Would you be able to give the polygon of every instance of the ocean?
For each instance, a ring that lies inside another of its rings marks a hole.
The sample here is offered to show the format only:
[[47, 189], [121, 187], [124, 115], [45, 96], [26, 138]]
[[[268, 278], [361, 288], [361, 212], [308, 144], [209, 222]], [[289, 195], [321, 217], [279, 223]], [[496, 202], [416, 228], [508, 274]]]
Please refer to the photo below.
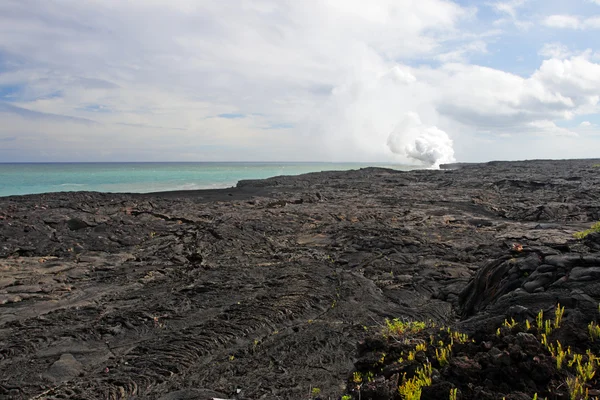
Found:
[[184, 162], [180, 163], [12, 163], [0, 164], [0, 196], [19, 195], [54, 192], [73, 191], [90, 191], [124, 193], [142, 193], [177, 190], [215, 189], [235, 186], [239, 180], [250, 179], [261, 179], [281, 175], [297, 175], [310, 172], [334, 170], [347, 170], [373, 166], [407, 170], [422, 168], [414, 166], [389, 164], [327, 163], [214, 162]]

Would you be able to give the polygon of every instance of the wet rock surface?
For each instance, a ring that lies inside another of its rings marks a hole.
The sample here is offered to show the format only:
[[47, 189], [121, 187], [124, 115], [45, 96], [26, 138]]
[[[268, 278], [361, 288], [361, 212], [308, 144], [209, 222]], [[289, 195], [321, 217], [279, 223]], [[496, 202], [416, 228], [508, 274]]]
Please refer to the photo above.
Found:
[[[0, 198], [0, 398], [147, 399], [202, 399], [216, 397], [247, 399], [308, 399], [311, 387], [321, 388], [321, 397], [358, 396], [351, 375], [384, 350], [398, 353], [400, 344], [378, 343], [377, 334], [385, 319], [428, 320], [464, 331], [477, 341], [456, 349], [451, 362], [423, 393], [423, 399], [448, 398], [448, 389], [460, 388], [460, 398], [522, 398], [564, 377], [550, 368], [551, 360], [529, 358], [544, 352], [528, 331], [511, 330], [495, 335], [504, 318], [532, 319], [541, 308], [551, 313], [558, 302], [565, 306], [565, 333], [554, 332], [562, 342], [585, 343], [586, 333], [577, 328], [597, 319], [600, 290], [600, 235], [592, 234], [580, 241], [572, 236], [600, 219], [600, 171], [595, 160], [502, 162], [448, 166], [446, 170], [404, 172], [375, 168], [344, 172], [328, 172], [241, 182], [234, 189], [161, 193], [141, 195], [76, 192]], [[403, 373], [390, 362], [371, 389], [366, 384], [361, 398], [399, 398], [397, 388]], [[501, 383], [515, 376], [524, 377], [514, 386]]]

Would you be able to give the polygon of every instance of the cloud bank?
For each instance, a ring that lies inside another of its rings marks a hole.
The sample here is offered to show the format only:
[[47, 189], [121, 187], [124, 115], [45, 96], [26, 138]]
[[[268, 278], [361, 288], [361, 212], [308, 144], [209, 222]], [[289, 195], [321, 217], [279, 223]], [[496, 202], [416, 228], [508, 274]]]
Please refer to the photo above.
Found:
[[[589, 34], [600, 19], [600, 7], [592, 1], [572, 2], [568, 10], [537, 0], [495, 1], [470, 6], [447, 0], [373, 0], [337, 0], [290, 2], [271, 0], [233, 0], [226, 2], [191, 0], [76, 1], [4, 0], [0, 6], [0, 161], [290, 160], [419, 162], [430, 167], [453, 160], [480, 161], [488, 159], [594, 157], [599, 146], [600, 56]], [[538, 38], [551, 37], [547, 44]]]

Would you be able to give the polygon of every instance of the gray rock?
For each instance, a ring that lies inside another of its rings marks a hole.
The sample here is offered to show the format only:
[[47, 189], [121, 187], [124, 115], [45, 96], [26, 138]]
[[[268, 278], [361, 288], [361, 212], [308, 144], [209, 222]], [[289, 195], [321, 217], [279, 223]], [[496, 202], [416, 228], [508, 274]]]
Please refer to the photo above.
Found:
[[56, 383], [65, 382], [74, 378], [78, 376], [84, 372], [84, 368], [82, 364], [74, 358], [72, 354], [66, 353], [61, 355], [60, 359], [53, 363], [44, 375]]
[[591, 267], [587, 268], [583, 267], [574, 267], [571, 271], [569, 278], [574, 281], [588, 281], [600, 279], [600, 267]]

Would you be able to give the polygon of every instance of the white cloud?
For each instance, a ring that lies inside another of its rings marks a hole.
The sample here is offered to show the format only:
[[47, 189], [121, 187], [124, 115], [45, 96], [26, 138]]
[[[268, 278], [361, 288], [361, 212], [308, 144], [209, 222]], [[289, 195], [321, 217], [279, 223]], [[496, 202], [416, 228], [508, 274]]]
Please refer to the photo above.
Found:
[[[11, 144], [32, 155], [43, 142], [87, 160], [102, 152], [104, 159], [127, 157], [127, 149], [139, 159], [230, 159], [346, 160], [351, 161], [421, 159], [428, 163], [440, 154], [449, 154], [454, 144], [458, 158], [480, 157], [480, 151], [471, 147], [482, 131], [488, 140], [545, 134], [557, 141], [567, 135], [556, 122], [598, 112], [600, 65], [594, 63], [594, 50], [579, 54], [557, 43], [544, 45], [539, 54], [547, 58], [541, 65], [530, 65], [525, 57], [520, 75], [507, 72], [497, 65], [483, 66], [468, 64], [473, 56], [495, 58], [505, 31], [489, 31], [490, 20], [480, 29], [474, 10], [446, 0], [373, 0], [309, 0], [301, 2], [282, 2], [274, 0], [232, 0], [224, 3], [205, 0], [61, 1], [8, 0], [0, 2], [0, 59], [11, 61], [0, 71], [0, 85], [19, 88], [10, 94], [10, 104], [42, 113], [93, 120], [97, 124], [85, 130], [77, 119], [49, 120], [41, 114], [28, 118], [3, 110], [0, 137], [19, 135]], [[521, 19], [527, 2], [514, 0], [490, 3], [497, 12], [520, 26], [530, 26], [531, 21]], [[408, 114], [419, 116], [418, 135], [395, 135], [399, 156], [388, 148], [388, 139]], [[544, 20], [565, 27], [594, 27], [594, 18], [561, 19], [556, 14]], [[504, 58], [512, 60], [525, 53], [518, 46]], [[225, 114], [240, 114], [240, 118], [216, 117]]]
[[543, 24], [547, 26], [557, 28], [561, 28], [580, 29], [582, 24], [579, 17], [570, 15], [553, 15], [545, 18]]
[[593, 124], [591, 122], [587, 121], [582, 121], [584, 122], [581, 122], [579, 126], [583, 128], [591, 127]]
[[587, 18], [582, 18], [577, 16], [571, 15], [552, 15], [547, 17], [543, 20], [543, 24], [549, 27], [557, 28], [562, 29], [579, 29], [583, 30], [588, 29], [600, 29], [600, 16], [596, 16]]
[[[600, 65], [591, 62], [583, 57], [573, 57], [566, 60], [550, 59], [543, 62], [539, 69], [527, 78], [489, 68], [459, 64], [449, 64], [438, 70], [421, 71], [427, 76], [416, 75], [419, 80], [429, 80], [433, 92], [437, 87], [436, 109], [444, 117], [460, 123], [465, 126], [496, 133], [517, 132], [530, 132], [532, 127], [540, 127], [540, 121], [568, 120], [577, 115], [592, 114], [598, 112], [600, 85]], [[566, 133], [553, 128], [553, 134]]]
[[453, 62], [466, 62], [469, 54], [479, 54], [488, 52], [487, 48], [487, 44], [482, 40], [477, 40], [472, 42], [468, 43], [448, 52], [442, 53], [436, 56], [438, 60], [444, 63]]
[[560, 43], [546, 43], [538, 52], [538, 54], [545, 57], [558, 59], [562, 59], [570, 57], [573, 53], [568, 49], [568, 47]]
[[512, 0], [510, 1], [501, 1], [495, 2], [490, 4], [494, 10], [500, 13], [504, 13], [509, 15], [513, 19], [517, 19], [517, 10], [525, 4], [528, 0]]
[[549, 135], [558, 136], [570, 136], [577, 137], [578, 135], [577, 133], [561, 127], [557, 126], [553, 121], [545, 120], [539, 120], [528, 123], [528, 125], [533, 129], [535, 133], [544, 137], [548, 137]]
[[529, 3], [529, 0], [511, 0], [507, 1], [498, 1], [486, 4], [489, 6], [498, 14], [502, 15], [502, 17], [494, 21], [494, 25], [500, 26], [507, 24], [511, 24], [521, 30], [526, 30], [532, 27], [533, 25], [532, 21], [523, 20], [519, 16], [519, 10]]

